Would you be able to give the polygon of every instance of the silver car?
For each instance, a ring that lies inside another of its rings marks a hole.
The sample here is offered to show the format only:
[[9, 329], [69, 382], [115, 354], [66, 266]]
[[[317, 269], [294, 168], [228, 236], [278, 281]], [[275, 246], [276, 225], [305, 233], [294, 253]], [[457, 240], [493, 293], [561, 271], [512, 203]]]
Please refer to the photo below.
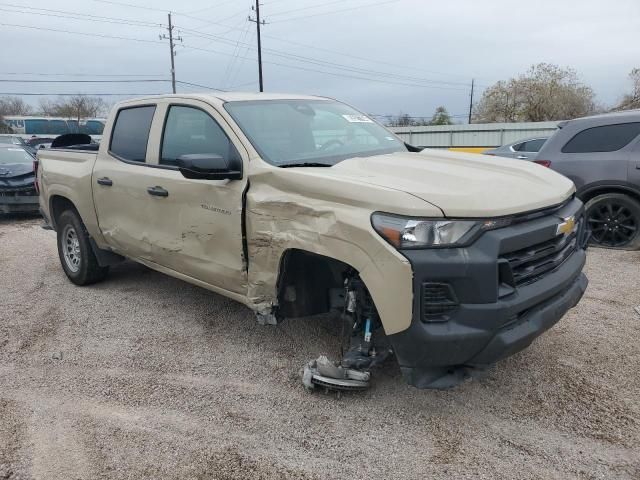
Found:
[[498, 156], [526, 160], [534, 160], [537, 154], [549, 137], [535, 137], [531, 138], [525, 139], [493, 149], [485, 150], [483, 154], [494, 156]]

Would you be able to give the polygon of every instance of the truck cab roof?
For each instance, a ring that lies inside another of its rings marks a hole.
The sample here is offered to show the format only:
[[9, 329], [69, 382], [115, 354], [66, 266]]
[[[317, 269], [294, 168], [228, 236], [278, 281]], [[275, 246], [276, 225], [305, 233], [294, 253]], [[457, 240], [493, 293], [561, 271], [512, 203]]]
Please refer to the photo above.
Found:
[[213, 92], [211, 93], [175, 94], [159, 95], [132, 99], [121, 102], [121, 104], [127, 104], [132, 103], [139, 104], [145, 101], [151, 100], [155, 101], [163, 99], [187, 98], [188, 99], [201, 100], [217, 104], [235, 101], [283, 100], [330, 100], [326, 97], [308, 95], [277, 93], [241, 92]]

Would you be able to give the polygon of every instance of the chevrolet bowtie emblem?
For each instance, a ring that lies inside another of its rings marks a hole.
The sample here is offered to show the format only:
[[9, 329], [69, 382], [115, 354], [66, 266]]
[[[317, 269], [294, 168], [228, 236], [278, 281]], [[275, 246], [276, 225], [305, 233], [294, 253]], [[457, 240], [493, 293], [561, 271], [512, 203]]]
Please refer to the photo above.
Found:
[[564, 218], [562, 222], [557, 226], [556, 235], [565, 234], [565, 235], [571, 233], [574, 229], [576, 224], [575, 217], [571, 216], [570, 217]]

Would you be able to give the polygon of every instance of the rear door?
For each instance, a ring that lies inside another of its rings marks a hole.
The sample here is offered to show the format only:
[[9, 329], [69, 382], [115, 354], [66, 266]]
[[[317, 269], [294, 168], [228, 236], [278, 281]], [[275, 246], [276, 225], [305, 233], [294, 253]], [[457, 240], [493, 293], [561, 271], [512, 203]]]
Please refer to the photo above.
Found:
[[131, 257], [151, 260], [153, 239], [148, 228], [149, 216], [153, 213], [146, 189], [151, 153], [148, 148], [150, 132], [155, 112], [158, 107], [156, 103], [122, 108], [116, 113], [111, 132], [106, 132], [109, 145], [100, 149], [92, 174], [93, 196], [99, 227], [106, 242], [118, 252]]
[[[610, 124], [603, 124], [585, 128], [577, 121], [575, 126], [570, 123], [559, 132], [559, 137], [554, 139], [554, 148], [558, 148], [559, 152], [551, 152], [550, 158], [541, 158], [549, 151], [545, 148], [539, 159], [551, 160], [551, 168], [573, 180], [579, 192], [582, 187], [599, 183], [604, 184], [623, 184], [627, 182], [629, 177], [628, 173], [632, 150], [635, 145], [635, 140], [640, 134], [640, 122], [629, 122]], [[560, 138], [564, 144], [557, 144]]]
[[640, 191], [640, 134], [635, 140], [632, 149], [628, 165], [628, 182], [630, 183]]

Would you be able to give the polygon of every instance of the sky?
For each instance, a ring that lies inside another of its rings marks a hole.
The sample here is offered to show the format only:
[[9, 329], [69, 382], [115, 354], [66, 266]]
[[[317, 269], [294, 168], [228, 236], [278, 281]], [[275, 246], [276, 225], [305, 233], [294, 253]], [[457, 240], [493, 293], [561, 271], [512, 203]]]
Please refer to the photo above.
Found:
[[[370, 114], [431, 116], [436, 107], [444, 105], [457, 121], [464, 122], [468, 111], [471, 79], [476, 79], [476, 100], [487, 86], [526, 71], [533, 63], [548, 62], [575, 69], [584, 83], [594, 88], [599, 104], [614, 105], [630, 87], [628, 73], [640, 64], [640, 0], [539, 0], [535, 1], [495, 0], [265, 0], [261, 3], [264, 86], [265, 91], [324, 95], [342, 100]], [[167, 32], [167, 13], [171, 10], [176, 44], [176, 77], [178, 93], [214, 89], [254, 91], [258, 89], [256, 24], [246, 20], [255, 14], [251, 0], [154, 0], [32, 0], [28, 2], [0, 1], [0, 94], [12, 93], [76, 93], [114, 93], [123, 95], [104, 97], [110, 103], [136, 95], [171, 92], [169, 43], [159, 37]], [[54, 80], [99, 80], [103, 83], [49, 83]], [[40, 96], [23, 97], [37, 107]]]

